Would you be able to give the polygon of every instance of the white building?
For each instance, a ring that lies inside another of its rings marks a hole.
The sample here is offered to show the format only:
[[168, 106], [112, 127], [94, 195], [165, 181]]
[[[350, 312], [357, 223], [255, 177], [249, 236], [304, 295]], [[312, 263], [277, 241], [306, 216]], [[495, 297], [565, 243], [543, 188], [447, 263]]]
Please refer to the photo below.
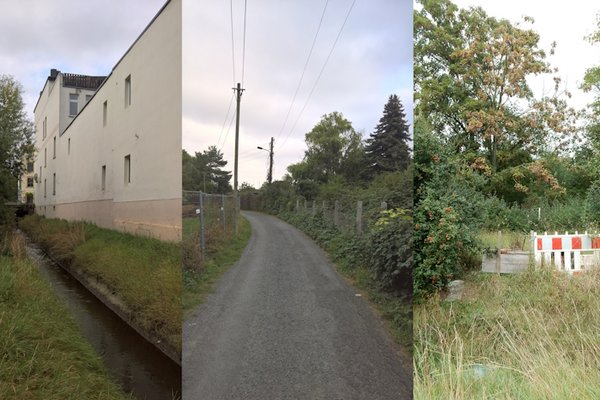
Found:
[[169, 0], [118, 62], [107, 77], [98, 77], [65, 73], [52, 69], [35, 107], [36, 155], [34, 170], [36, 175], [35, 198], [36, 212], [51, 218], [89, 221], [101, 226], [154, 237], [164, 240], [175, 241], [181, 239], [181, 87], [182, 61], [181, 46], [181, 0]]

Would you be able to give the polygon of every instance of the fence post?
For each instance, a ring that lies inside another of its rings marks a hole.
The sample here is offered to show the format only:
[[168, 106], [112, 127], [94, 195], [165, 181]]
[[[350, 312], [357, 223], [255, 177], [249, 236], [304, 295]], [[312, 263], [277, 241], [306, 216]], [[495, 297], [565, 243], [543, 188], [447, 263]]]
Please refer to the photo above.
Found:
[[226, 222], [225, 217], [226, 219], [225, 206], [225, 196], [223, 193], [221, 196], [221, 213], [222, 217], [224, 234], [226, 234]]
[[201, 255], [201, 259], [204, 260], [205, 256], [205, 228], [204, 213], [203, 194], [204, 193], [200, 192], [199, 197], [199, 204], [200, 210], [199, 214], [200, 220], [200, 237]]
[[300, 209], [300, 199], [296, 199], [296, 212], [299, 213]]
[[501, 259], [502, 235], [501, 231], [498, 231], [497, 236], [497, 243], [496, 247], [497, 251], [496, 258], [496, 263], [495, 267], [498, 274], [501, 272]]
[[334, 207], [334, 226], [337, 227], [339, 226], [339, 201], [337, 200], [335, 200]]
[[314, 217], [316, 214], [316, 204], [315, 200], [313, 200], [312, 205], [312, 216]]
[[304, 199], [304, 210], [305, 214], [307, 210], [307, 201], [308, 200]]
[[363, 202], [359, 200], [357, 202], [356, 225], [357, 232], [358, 234], [362, 234], [362, 216], [363, 206]]

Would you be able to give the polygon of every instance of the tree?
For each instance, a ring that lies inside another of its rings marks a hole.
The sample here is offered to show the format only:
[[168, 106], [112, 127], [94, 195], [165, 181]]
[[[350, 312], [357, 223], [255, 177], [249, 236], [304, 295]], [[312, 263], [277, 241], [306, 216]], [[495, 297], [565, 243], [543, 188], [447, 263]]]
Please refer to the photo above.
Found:
[[360, 134], [354, 130], [350, 121], [344, 118], [340, 112], [333, 112], [323, 116], [320, 122], [309, 132], [305, 136], [305, 140], [308, 147], [302, 162], [288, 166], [288, 170], [295, 182], [308, 180], [317, 183], [325, 183], [332, 177], [340, 175], [353, 180], [359, 175], [364, 168], [364, 150]]
[[[554, 78], [555, 85], [553, 94], [536, 100], [527, 82], [528, 77], [553, 72], [545, 58], [545, 52], [538, 48], [539, 34], [506, 20], [489, 17], [482, 8], [460, 9], [449, 0], [419, 0], [423, 9], [414, 13], [415, 38], [414, 63], [416, 114], [422, 114], [437, 131], [442, 132], [451, 138], [450, 144], [472, 162], [483, 155], [491, 173], [520, 164], [522, 153], [533, 154], [551, 145], [557, 150], [564, 150], [574, 136], [576, 113], [568, 105], [559, 90], [560, 78]], [[533, 23], [532, 19], [525, 16], [524, 23]]]
[[370, 167], [375, 175], [384, 172], [392, 172], [405, 170], [410, 165], [409, 131], [405, 113], [402, 104], [397, 96], [394, 94], [389, 97], [388, 103], [384, 106], [383, 115], [374, 131], [366, 141], [365, 153]]
[[33, 151], [32, 139], [34, 131], [32, 122], [28, 119], [24, 110], [24, 104], [22, 98], [22, 86], [10, 76], [0, 75], [0, 215], [0, 225], [7, 222], [6, 217], [6, 211], [3, 205], [6, 200], [16, 200], [17, 188], [17, 181], [24, 170], [26, 158], [32, 157]]
[[223, 155], [215, 146], [211, 146], [202, 152], [196, 152], [193, 157], [183, 150], [182, 161], [182, 182], [184, 190], [204, 191], [210, 193], [219, 193], [223, 194], [232, 191], [229, 182], [231, 178], [231, 173], [222, 169], [227, 165], [227, 161], [223, 159]]
[[[586, 137], [588, 146], [584, 155], [588, 162], [589, 168], [594, 171], [595, 176], [600, 176], [600, 66], [595, 66], [586, 70], [582, 87], [584, 91], [594, 93], [595, 97], [593, 102], [588, 107], [586, 133]], [[592, 44], [600, 44], [600, 14], [597, 15], [597, 29], [586, 39]]]

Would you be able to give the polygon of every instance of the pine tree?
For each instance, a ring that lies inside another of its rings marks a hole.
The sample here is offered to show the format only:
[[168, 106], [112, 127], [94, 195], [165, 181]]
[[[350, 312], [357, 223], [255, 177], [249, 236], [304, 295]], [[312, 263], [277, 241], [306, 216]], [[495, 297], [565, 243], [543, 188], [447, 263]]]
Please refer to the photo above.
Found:
[[409, 131], [405, 113], [402, 105], [397, 95], [394, 94], [390, 96], [388, 101], [384, 108], [383, 115], [374, 131], [366, 141], [367, 144], [365, 149], [370, 168], [375, 174], [405, 170], [410, 165]]

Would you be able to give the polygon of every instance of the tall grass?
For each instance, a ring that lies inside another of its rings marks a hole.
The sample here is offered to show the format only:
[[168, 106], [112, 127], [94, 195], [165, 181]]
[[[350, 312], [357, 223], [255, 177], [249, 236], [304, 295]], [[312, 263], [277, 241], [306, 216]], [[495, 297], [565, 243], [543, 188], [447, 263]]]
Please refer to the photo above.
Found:
[[474, 274], [467, 278], [466, 296], [465, 300], [449, 303], [442, 301], [436, 296], [414, 308], [414, 394], [416, 399], [600, 399], [600, 271], [593, 271], [574, 277], [546, 271], [531, 271], [522, 274], [507, 276]]
[[247, 244], [251, 234], [251, 228], [249, 222], [241, 216], [239, 222], [239, 235], [235, 238], [223, 233], [222, 227], [216, 226], [210, 227], [207, 232], [207, 242], [205, 258], [201, 261], [198, 240], [198, 218], [184, 219], [183, 224], [184, 233], [183, 248], [183, 266], [184, 288], [182, 296], [182, 301], [184, 313], [189, 313], [205, 300], [207, 295], [213, 290], [214, 286], [223, 273], [238, 260]]
[[[58, 300], [49, 284], [40, 274], [37, 268], [26, 259], [24, 252], [18, 257], [0, 256], [0, 398], [7, 400], [27, 399], [32, 400], [92, 399], [103, 400], [128, 398], [110, 378], [99, 357], [81, 335], [73, 318], [63, 303]], [[23, 241], [13, 240], [11, 246], [13, 250], [19, 252], [24, 248]]]
[[91, 224], [43, 218], [38, 216], [29, 216], [22, 221], [21, 226], [42, 248], [56, 258], [100, 281], [113, 291], [119, 299], [123, 301], [131, 311], [130, 315], [136, 324], [151, 334], [159, 338], [177, 351], [181, 351], [181, 329], [182, 317], [181, 300], [182, 284], [180, 247], [175, 244], [101, 228]]

